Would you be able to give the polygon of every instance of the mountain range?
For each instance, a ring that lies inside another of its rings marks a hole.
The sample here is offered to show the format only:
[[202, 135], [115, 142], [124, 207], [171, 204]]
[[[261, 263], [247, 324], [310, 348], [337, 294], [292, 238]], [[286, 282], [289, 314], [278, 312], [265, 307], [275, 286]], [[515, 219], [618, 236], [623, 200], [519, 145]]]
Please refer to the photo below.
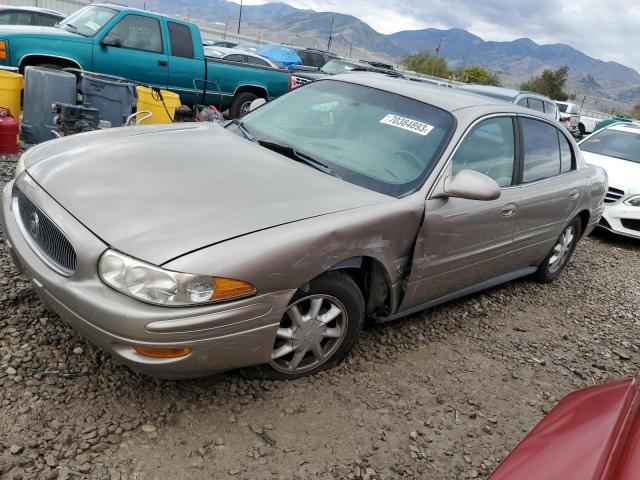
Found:
[[[241, 32], [246, 35], [279, 42], [319, 48], [327, 48], [332, 21], [333, 27], [331, 50], [341, 55], [398, 63], [403, 56], [422, 50], [434, 51], [441, 43], [440, 54], [452, 66], [478, 64], [499, 72], [504, 85], [514, 86], [548, 68], [557, 68], [567, 64], [570, 70], [568, 89], [577, 95], [580, 100], [586, 95], [586, 105], [602, 109], [626, 109], [631, 104], [640, 102], [640, 74], [633, 69], [618, 63], [596, 59], [566, 44], [539, 45], [528, 37], [506, 42], [487, 41], [465, 30], [456, 28], [445, 30], [431, 28], [411, 31], [403, 31], [387, 35], [378, 32], [366, 23], [353, 16], [338, 13], [299, 9], [284, 3], [271, 3], [263, 5], [244, 5], [242, 12]], [[187, 15], [192, 19], [204, 22], [226, 24], [227, 32], [236, 33], [238, 25], [239, 5], [226, 0], [132, 0], [130, 5], [175, 15]]]

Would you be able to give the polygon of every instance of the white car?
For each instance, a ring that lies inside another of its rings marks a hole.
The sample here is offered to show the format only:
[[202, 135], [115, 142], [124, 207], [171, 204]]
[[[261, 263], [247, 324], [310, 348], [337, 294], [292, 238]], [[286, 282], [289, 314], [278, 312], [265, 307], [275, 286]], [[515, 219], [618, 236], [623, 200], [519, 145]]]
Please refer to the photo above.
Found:
[[604, 168], [607, 172], [609, 180], [609, 187], [605, 199], [605, 211], [599, 225], [615, 233], [634, 238], [640, 239], [640, 124], [613, 124], [584, 139], [579, 145], [586, 162]]
[[252, 52], [240, 50], [236, 48], [228, 48], [216, 46], [205, 46], [204, 48], [205, 56], [208, 57], [252, 65], [267, 66], [273, 68], [284, 68], [279, 62], [263, 57]]

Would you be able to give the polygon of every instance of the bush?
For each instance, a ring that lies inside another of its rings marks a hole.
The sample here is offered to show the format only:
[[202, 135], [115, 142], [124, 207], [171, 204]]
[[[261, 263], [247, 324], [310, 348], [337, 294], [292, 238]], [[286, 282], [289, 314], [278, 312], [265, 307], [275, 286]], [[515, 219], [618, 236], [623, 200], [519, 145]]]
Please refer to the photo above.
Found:
[[429, 52], [425, 50], [413, 55], [405, 56], [402, 62], [408, 69], [415, 72], [434, 76], [442, 78], [449, 78], [451, 73], [445, 60], [441, 58], [437, 58], [429, 53]]
[[521, 84], [520, 89], [523, 90], [535, 92], [545, 95], [555, 100], [562, 101], [569, 99], [569, 94], [564, 91], [569, 70], [568, 66], [564, 66], [556, 70], [545, 69], [540, 76], [535, 77]]
[[499, 75], [495, 72], [493, 72], [488, 69], [478, 65], [474, 65], [456, 70], [455, 75], [456, 79], [461, 82], [482, 85], [501, 86]]

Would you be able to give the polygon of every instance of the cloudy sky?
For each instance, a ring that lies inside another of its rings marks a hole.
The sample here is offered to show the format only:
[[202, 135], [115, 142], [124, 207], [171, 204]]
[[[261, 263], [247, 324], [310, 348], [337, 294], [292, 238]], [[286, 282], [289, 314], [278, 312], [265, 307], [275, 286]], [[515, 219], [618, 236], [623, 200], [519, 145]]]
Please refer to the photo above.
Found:
[[[464, 28], [487, 40], [510, 40], [522, 37], [528, 37], [539, 43], [566, 43], [598, 59], [616, 61], [640, 70], [640, 55], [636, 49], [640, 39], [640, 0], [634, 0], [395, 0], [283, 0], [298, 8], [308, 8], [320, 11], [334, 11], [358, 16], [380, 32], [389, 33], [407, 29], [438, 28]], [[269, 4], [269, 0], [245, 0], [246, 4]]]

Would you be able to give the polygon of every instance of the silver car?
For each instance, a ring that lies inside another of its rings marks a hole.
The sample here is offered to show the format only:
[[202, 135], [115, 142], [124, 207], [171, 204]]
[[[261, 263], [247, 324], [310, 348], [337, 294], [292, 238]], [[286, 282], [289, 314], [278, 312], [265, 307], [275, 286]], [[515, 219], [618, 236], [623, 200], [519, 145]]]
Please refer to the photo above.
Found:
[[188, 377], [243, 367], [260, 377], [291, 379], [337, 365], [352, 348], [365, 321], [386, 322], [529, 274], [546, 283], [559, 276], [580, 238], [592, 230], [601, 218], [607, 176], [600, 167], [587, 166], [569, 133], [540, 113], [480, 96], [375, 74], [336, 76], [304, 86], [225, 126], [202, 124], [159, 125], [106, 130], [56, 140], [31, 149], [20, 159], [16, 179], [3, 189], [2, 214], [6, 239], [15, 263], [32, 282], [41, 299], [64, 320], [122, 362], [154, 376]]

